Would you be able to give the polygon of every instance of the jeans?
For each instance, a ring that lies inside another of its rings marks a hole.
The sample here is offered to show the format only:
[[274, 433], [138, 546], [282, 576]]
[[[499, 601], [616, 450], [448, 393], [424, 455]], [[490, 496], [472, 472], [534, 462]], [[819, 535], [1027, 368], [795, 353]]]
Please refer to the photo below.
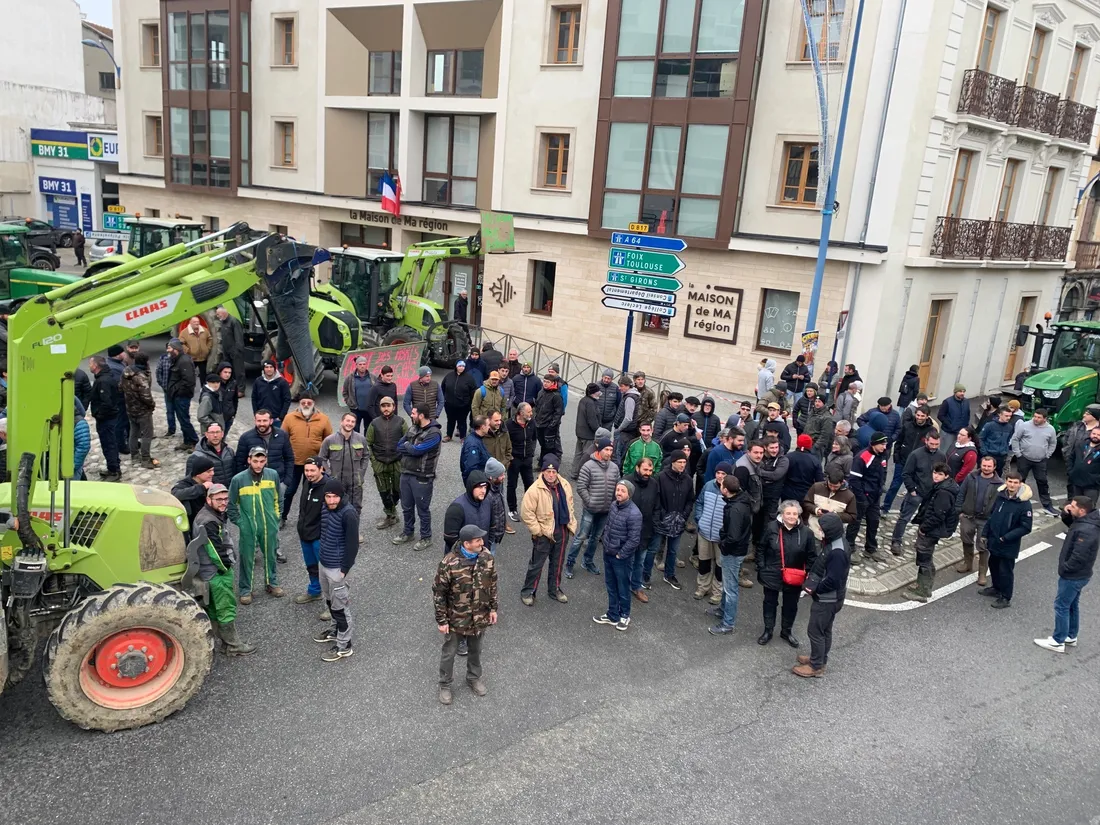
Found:
[[353, 431], [361, 432], [364, 436], [372, 418], [368, 412], [364, 410], [353, 409], [349, 411], [354, 413], [356, 417], [356, 422]]
[[1050, 496], [1047, 469], [1048, 462], [1046, 459], [1036, 462], [1021, 456], [1016, 459], [1016, 468], [1025, 483], [1030, 472], [1034, 471], [1035, 479], [1037, 484], [1040, 501], [1044, 507], [1052, 507], [1052, 501]]
[[920, 506], [922, 498], [914, 492], [907, 492], [901, 502], [899, 515], [894, 527], [891, 540], [895, 543], [901, 543], [905, 529], [913, 518]]
[[309, 580], [307, 593], [312, 596], [319, 596], [322, 591], [319, 576], [319, 540], [310, 541], [300, 540], [302, 553]]
[[415, 515], [420, 517], [420, 535], [423, 540], [431, 537], [431, 517], [430, 508], [433, 490], [433, 481], [419, 478], [410, 474], [402, 474], [400, 478], [400, 495], [404, 524], [404, 535], [412, 535], [415, 523]]
[[1056, 598], [1054, 603], [1055, 619], [1053, 637], [1057, 643], [1064, 643], [1067, 638], [1077, 639], [1079, 631], [1079, 601], [1081, 592], [1089, 582], [1091, 578], [1077, 579], [1072, 580], [1059, 577], [1058, 581]]
[[173, 398], [170, 402], [173, 407], [176, 416], [178, 420], [181, 433], [185, 444], [197, 445], [199, 439], [190, 419], [190, 410], [191, 398]]
[[864, 552], [869, 555], [877, 551], [878, 547], [877, 540], [877, 531], [879, 527], [881, 514], [877, 501], [867, 499], [860, 495], [857, 499], [857, 519], [846, 527], [846, 538], [849, 546], [854, 552], [856, 539], [862, 524], [866, 519], [866, 530], [864, 538]]
[[935, 549], [938, 539], [922, 534], [918, 532], [915, 544], [915, 560], [918, 573], [924, 573], [934, 580], [935, 572], [935, 568], [933, 559]]
[[572, 570], [583, 543], [587, 540], [583, 561], [585, 566], [594, 565], [594, 556], [597, 542], [602, 533], [608, 517], [609, 513], [594, 513], [584, 510], [566, 562], [567, 569]]
[[663, 538], [658, 534], [653, 534], [647, 543], [639, 547], [635, 554], [631, 578], [631, 590], [636, 592], [642, 588], [643, 582], [649, 582], [654, 564], [654, 560]]
[[524, 493], [534, 484], [534, 474], [531, 459], [521, 459], [513, 458], [507, 469], [507, 506], [509, 511], [518, 511], [517, 494], [518, 483], [522, 478]]
[[723, 589], [723, 594], [721, 606], [722, 616], [722, 625], [730, 628], [734, 627], [738, 607], [740, 587], [740, 573], [745, 556], [723, 555], [722, 560], [723, 577], [722, 581]]
[[292, 502], [304, 476], [304, 465], [295, 464], [292, 473], [290, 482], [287, 486], [284, 496], [282, 509], [283, 521], [285, 523], [289, 514]]
[[176, 421], [177, 417], [175, 408], [166, 391], [164, 394], [165, 408], [168, 428], [167, 431], [168, 436], [174, 436], [176, 432]]
[[902, 485], [903, 479], [904, 461], [899, 462], [895, 461], [894, 466], [894, 473], [883, 499], [882, 509], [887, 512], [891, 507], [896, 496]]
[[118, 439], [118, 420], [116, 416], [111, 418], [96, 418], [96, 430], [105, 459], [108, 472], [114, 474], [120, 474], [120, 457]]
[[631, 597], [630, 580], [633, 563], [633, 556], [621, 559], [609, 554], [604, 555], [604, 574], [608, 597], [607, 617], [611, 620], [617, 622], [621, 619], [630, 617]]
[[1014, 591], [1014, 570], [1016, 559], [1010, 557], [991, 555], [989, 561], [990, 572], [992, 579], [992, 586], [1005, 600], [1010, 601]]
[[675, 578], [677, 566], [677, 556], [682, 534], [665, 537], [666, 541], [666, 549], [664, 565], [664, 576], [667, 578]]

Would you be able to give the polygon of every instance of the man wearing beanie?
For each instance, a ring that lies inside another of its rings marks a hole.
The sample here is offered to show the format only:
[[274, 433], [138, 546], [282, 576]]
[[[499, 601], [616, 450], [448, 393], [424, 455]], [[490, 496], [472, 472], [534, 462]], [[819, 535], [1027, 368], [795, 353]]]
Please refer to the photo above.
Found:
[[504, 535], [516, 533], [509, 523], [504, 495], [504, 480], [506, 476], [506, 466], [495, 458], [490, 458], [486, 465], [485, 472], [489, 481], [487, 498], [491, 504], [490, 525], [487, 536], [490, 552], [495, 554], [496, 547], [502, 542]]
[[543, 379], [543, 386], [536, 399], [534, 406], [536, 432], [540, 448], [540, 461], [548, 455], [560, 456], [562, 449], [560, 427], [565, 408], [559, 384], [560, 377], [548, 372]]
[[195, 365], [191, 357], [184, 350], [184, 346], [179, 338], [172, 338], [168, 344], [168, 351], [171, 361], [167, 384], [165, 388], [166, 398], [171, 405], [175, 416], [178, 421], [183, 438], [183, 444], [176, 449], [191, 451], [197, 444], [199, 439], [190, 418], [190, 404], [195, 392], [196, 374]]
[[871, 436], [869, 446], [854, 457], [847, 484], [856, 498], [857, 518], [846, 528], [846, 539], [854, 555], [855, 541], [861, 525], [866, 521], [866, 532], [864, 540], [864, 556], [879, 561], [885, 561], [886, 557], [878, 551], [877, 536], [881, 513], [879, 507], [886, 476], [888, 437], [881, 430]]
[[[129, 356], [122, 345], [116, 344], [107, 349], [107, 364], [111, 372], [121, 385], [126, 366], [130, 364]], [[116, 431], [120, 454], [130, 454], [129, 441], [130, 425], [128, 411], [124, 405], [120, 405], [119, 415], [116, 427]]]
[[605, 582], [608, 595], [608, 608], [605, 613], [593, 619], [597, 624], [612, 625], [619, 631], [626, 631], [630, 623], [631, 595], [631, 579], [634, 557], [641, 544], [642, 515], [639, 509], [630, 499], [634, 492], [634, 485], [628, 480], [620, 479], [614, 487], [614, 500], [609, 511], [603, 536]]
[[421, 366], [418, 371], [418, 377], [416, 381], [410, 382], [403, 396], [403, 410], [411, 417], [411, 412], [414, 407], [423, 413], [429, 421], [434, 421], [443, 410], [445, 404], [443, 392], [438, 382], [433, 379], [431, 368], [427, 366]]
[[576, 440], [575, 451], [570, 470], [570, 480], [577, 481], [582, 466], [588, 459], [592, 452], [596, 437], [596, 430], [601, 427], [601, 414], [598, 400], [601, 394], [600, 384], [589, 383], [586, 388], [585, 396], [578, 404], [575, 428]]
[[727, 461], [717, 463], [713, 478], [704, 484], [695, 500], [694, 509], [694, 518], [697, 528], [696, 552], [699, 558], [697, 580], [694, 598], [700, 600], [709, 596], [711, 605], [720, 605], [722, 598], [722, 584], [721, 555], [719, 547], [726, 503], [726, 499], [722, 494], [722, 487], [725, 476], [733, 474], [733, 464]]
[[465, 440], [467, 432], [467, 422], [470, 416], [474, 393], [479, 389], [476, 378], [467, 370], [465, 360], [458, 360], [454, 370], [445, 377], [441, 386], [444, 397], [444, 407], [446, 414], [446, 434], [442, 440], [449, 443], [457, 430], [459, 441]]
[[207, 492], [213, 483], [214, 471], [214, 462], [207, 456], [195, 453], [188, 457], [186, 467], [187, 475], [174, 484], [171, 492], [184, 506], [188, 520], [188, 528], [184, 535], [187, 543], [191, 541], [195, 518], [206, 504]]
[[614, 429], [616, 415], [623, 394], [616, 380], [616, 373], [610, 368], [605, 368], [602, 373], [599, 385], [600, 394], [599, 399], [600, 418], [601, 426], [611, 431]]
[[812, 599], [808, 633], [811, 645], [810, 656], [800, 655], [792, 672], [800, 677], [809, 678], [824, 676], [832, 643], [832, 628], [837, 613], [841, 610], [845, 598], [849, 567], [850, 550], [844, 538], [844, 527], [838, 515], [830, 513], [820, 517], [819, 524], [824, 535], [821, 554], [817, 557], [804, 585], [804, 590]]
[[610, 438], [604, 437], [597, 441], [593, 453], [581, 468], [575, 489], [581, 500], [583, 507], [581, 522], [569, 552], [565, 568], [565, 578], [572, 578], [574, 565], [583, 544], [587, 541], [583, 562], [584, 569], [597, 576], [600, 572], [593, 562], [597, 540], [602, 533], [615, 495], [615, 486], [619, 479], [619, 470], [611, 460], [613, 449]]
[[824, 479], [820, 458], [812, 452], [813, 438], [807, 434], [798, 435], [796, 449], [787, 455], [788, 467], [781, 495], [781, 499], [801, 502], [812, 485]]
[[683, 455], [690, 460], [693, 447], [699, 441], [691, 417], [686, 413], [681, 412], [677, 414], [671, 426], [665, 432], [658, 442], [662, 452], [662, 468], [667, 468], [676, 456]]
[[352, 617], [350, 609], [350, 596], [347, 577], [356, 559], [359, 547], [358, 529], [359, 523], [358, 515], [345, 494], [344, 485], [338, 480], [330, 477], [325, 485], [325, 507], [322, 511], [319, 551], [319, 573], [323, 596], [330, 611], [332, 624], [314, 638], [317, 643], [334, 645], [320, 658], [328, 663], [353, 656], [352, 639]]
[[532, 536], [533, 545], [531, 558], [521, 594], [523, 604], [531, 607], [534, 603], [544, 564], [549, 560], [547, 587], [549, 598], [564, 603], [569, 600], [560, 589], [560, 576], [567, 545], [577, 528], [571, 486], [557, 473], [561, 462], [557, 456], [549, 454], [542, 458], [540, 475], [525, 493], [522, 502], [522, 520]]

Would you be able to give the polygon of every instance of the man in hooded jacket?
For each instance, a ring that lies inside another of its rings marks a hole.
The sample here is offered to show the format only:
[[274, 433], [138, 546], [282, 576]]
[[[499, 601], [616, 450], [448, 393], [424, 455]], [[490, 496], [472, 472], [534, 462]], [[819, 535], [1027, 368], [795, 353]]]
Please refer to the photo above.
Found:
[[818, 521], [823, 534], [822, 551], [817, 557], [802, 589], [812, 598], [808, 635], [811, 645], [811, 654], [797, 656], [797, 664], [791, 671], [796, 675], [806, 678], [824, 677], [832, 642], [832, 628], [836, 616], [843, 607], [849, 571], [849, 557], [851, 552], [844, 538], [844, 527], [840, 519], [834, 514], [825, 514]]
[[904, 593], [908, 598], [926, 603], [931, 597], [934, 587], [935, 570], [933, 555], [937, 542], [953, 535], [958, 522], [958, 508], [956, 502], [959, 489], [953, 478], [946, 462], [937, 462], [932, 469], [932, 484], [928, 493], [923, 496], [915, 519], [918, 525], [918, 532], [915, 544], [917, 574], [917, 581]]

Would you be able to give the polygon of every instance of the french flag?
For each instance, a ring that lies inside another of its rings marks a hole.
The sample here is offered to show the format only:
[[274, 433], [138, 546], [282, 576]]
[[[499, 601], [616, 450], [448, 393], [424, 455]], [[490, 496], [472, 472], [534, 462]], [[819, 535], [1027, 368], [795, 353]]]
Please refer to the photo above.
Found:
[[396, 179], [387, 172], [386, 172], [380, 181], [379, 190], [381, 197], [381, 209], [395, 216], [400, 216], [400, 199], [401, 191], [399, 179]]

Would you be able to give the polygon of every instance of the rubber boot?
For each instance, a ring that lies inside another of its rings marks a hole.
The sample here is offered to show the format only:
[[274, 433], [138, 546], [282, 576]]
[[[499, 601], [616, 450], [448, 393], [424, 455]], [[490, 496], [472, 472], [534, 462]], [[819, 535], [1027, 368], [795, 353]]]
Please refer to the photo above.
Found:
[[989, 555], [988, 551], [980, 551], [978, 555], [978, 574], [977, 585], [982, 587], [986, 586], [987, 582]]
[[956, 573], [965, 574], [973, 571], [974, 567], [974, 553], [973, 548], [964, 546], [963, 549], [963, 559], [955, 569]]
[[221, 638], [225, 644], [224, 653], [228, 656], [241, 656], [251, 654], [256, 650], [255, 646], [245, 643], [240, 640], [235, 626], [235, 622], [228, 623], [219, 625], [218, 630]]
[[934, 575], [924, 571], [918, 572], [917, 581], [903, 593], [906, 597], [915, 601], [923, 602], [927, 602], [931, 599]]

